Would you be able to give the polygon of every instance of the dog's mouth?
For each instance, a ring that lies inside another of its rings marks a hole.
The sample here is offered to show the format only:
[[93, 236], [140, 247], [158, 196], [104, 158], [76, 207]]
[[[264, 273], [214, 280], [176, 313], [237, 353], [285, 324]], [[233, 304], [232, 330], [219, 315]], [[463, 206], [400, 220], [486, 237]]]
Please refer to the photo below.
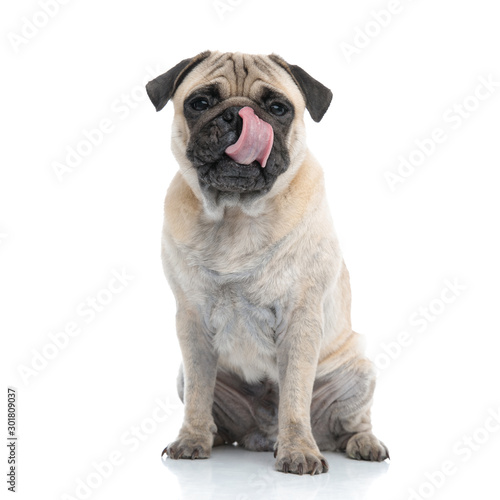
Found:
[[249, 105], [241, 108], [226, 110], [224, 114], [209, 122], [191, 139], [187, 151], [187, 156], [197, 171], [201, 187], [210, 187], [223, 192], [265, 194], [271, 189], [277, 177], [288, 168], [288, 155], [279, 137], [275, 137], [272, 126], [264, 120], [260, 119]]
[[266, 170], [262, 168], [259, 162], [255, 160], [248, 164], [241, 164], [235, 161], [224, 153], [219, 160], [211, 163], [207, 163], [197, 167], [198, 176], [200, 184], [212, 187], [220, 191], [231, 192], [259, 192], [263, 194], [271, 188], [277, 176], [272, 174], [271, 169]]

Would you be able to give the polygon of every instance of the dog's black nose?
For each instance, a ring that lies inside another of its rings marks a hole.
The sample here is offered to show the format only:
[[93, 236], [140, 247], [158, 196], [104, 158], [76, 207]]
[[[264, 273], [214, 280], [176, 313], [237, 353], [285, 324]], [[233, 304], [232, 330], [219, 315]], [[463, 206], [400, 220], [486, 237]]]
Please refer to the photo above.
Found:
[[237, 118], [239, 116], [238, 113], [240, 111], [241, 107], [235, 106], [233, 106], [228, 108], [223, 112], [222, 117], [225, 121], [229, 123], [233, 123]]

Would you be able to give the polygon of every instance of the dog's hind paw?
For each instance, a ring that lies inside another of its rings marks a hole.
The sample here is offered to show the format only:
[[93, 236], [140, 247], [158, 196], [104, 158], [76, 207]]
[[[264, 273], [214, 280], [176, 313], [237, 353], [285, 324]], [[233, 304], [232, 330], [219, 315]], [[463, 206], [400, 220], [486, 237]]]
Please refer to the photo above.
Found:
[[390, 457], [389, 452], [385, 444], [380, 441], [370, 432], [363, 432], [355, 434], [349, 438], [346, 447], [347, 456], [353, 459], [359, 460], [378, 461], [382, 461]]

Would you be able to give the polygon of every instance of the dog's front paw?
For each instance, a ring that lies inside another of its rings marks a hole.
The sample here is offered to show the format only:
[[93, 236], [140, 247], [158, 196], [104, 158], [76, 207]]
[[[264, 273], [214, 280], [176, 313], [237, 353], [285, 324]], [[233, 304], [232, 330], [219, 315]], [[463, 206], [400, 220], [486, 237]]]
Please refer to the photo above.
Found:
[[329, 468], [327, 461], [320, 453], [317, 447], [299, 446], [282, 447], [278, 446], [275, 450], [276, 463], [275, 464], [275, 470], [287, 473], [293, 473], [301, 475], [305, 473], [313, 475], [327, 472]]
[[349, 457], [357, 460], [382, 461], [389, 457], [389, 452], [386, 446], [380, 441], [370, 432], [361, 432], [353, 435], [346, 444], [346, 452]]
[[205, 459], [210, 457], [213, 440], [213, 435], [208, 437], [200, 435], [201, 436], [188, 436], [180, 437], [175, 441], [171, 443], [163, 450], [162, 455], [166, 454], [169, 458], [176, 459]]

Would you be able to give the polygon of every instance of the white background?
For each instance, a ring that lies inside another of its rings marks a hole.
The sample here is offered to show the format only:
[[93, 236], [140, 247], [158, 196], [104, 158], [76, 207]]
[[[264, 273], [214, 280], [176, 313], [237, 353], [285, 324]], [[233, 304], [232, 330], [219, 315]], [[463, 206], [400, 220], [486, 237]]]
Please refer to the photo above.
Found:
[[[1, 424], [6, 427], [6, 385], [18, 389], [18, 499], [84, 498], [80, 480], [92, 482], [87, 498], [270, 498], [279, 495], [342, 499], [471, 498], [497, 485], [500, 426], [490, 415], [499, 414], [499, 195], [500, 86], [481, 101], [472, 98], [482, 78], [500, 82], [498, 4], [493, 0], [403, 0], [384, 27], [372, 24], [376, 13], [396, 4], [385, 1], [317, 1], [221, 0], [218, 11], [212, 0], [182, 2], [97, 0], [67, 1], [41, 28], [25, 28], [27, 21], [45, 22], [39, 2], [24, 0], [3, 5], [2, 28], [0, 231], [0, 291], [3, 387]], [[333, 91], [333, 102], [321, 124], [306, 117], [309, 146], [324, 167], [329, 203], [351, 277], [354, 329], [366, 335], [368, 351], [381, 370], [373, 410], [374, 431], [391, 448], [391, 463], [359, 463], [331, 453], [329, 474], [299, 478], [274, 472], [272, 454], [217, 449], [209, 461], [162, 464], [159, 453], [175, 437], [182, 418], [182, 406], [176, 397], [175, 380], [180, 360], [174, 326], [175, 305], [160, 265], [160, 239], [163, 197], [177, 167], [170, 151], [171, 104], [157, 115], [142, 89], [144, 83], [182, 60], [206, 49], [279, 54], [292, 64], [298, 64]], [[417, 141], [430, 138], [435, 128], [442, 128], [447, 139], [392, 191], [384, 174], [397, 171], [399, 155], [409, 158]], [[111, 129], [78, 165], [59, 180], [52, 167], [105, 119]], [[54, 355], [49, 334], [60, 332], [72, 321], [82, 330]], [[93, 318], [80, 314], [87, 298], [98, 296], [112, 300]], [[133, 277], [120, 293], [103, 293], [115, 270]], [[43, 349], [54, 357], [29, 377], [19, 375]], [[109, 455], [122, 458], [104, 480], [91, 464], [109, 460]], [[362, 44], [362, 30], [372, 34], [348, 61], [341, 44]], [[457, 294], [445, 291], [446, 304], [439, 299], [448, 279], [461, 285]], [[471, 112], [459, 122], [449, 119], [465, 101]], [[418, 320], [420, 306], [435, 310], [431, 320]], [[140, 444], [130, 436], [142, 426]], [[157, 400], [168, 401], [166, 417]], [[447, 461], [448, 476], [437, 473]], [[1, 458], [7, 469], [6, 447]]]

